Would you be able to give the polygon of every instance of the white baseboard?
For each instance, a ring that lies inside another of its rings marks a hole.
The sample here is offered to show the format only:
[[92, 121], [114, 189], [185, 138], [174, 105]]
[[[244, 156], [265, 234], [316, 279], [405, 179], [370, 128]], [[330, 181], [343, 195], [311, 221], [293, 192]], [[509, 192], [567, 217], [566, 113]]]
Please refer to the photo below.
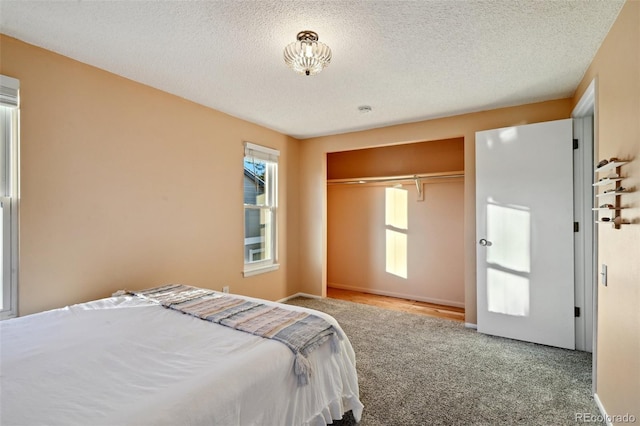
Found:
[[422, 297], [409, 294], [366, 288], [345, 285], [334, 283], [328, 283], [327, 286], [332, 288], [348, 290], [374, 294], [393, 297], [407, 299], [442, 305], [465, 308], [464, 302], [459, 302], [447, 300], [431, 298]]
[[610, 420], [610, 418], [607, 413], [600, 399], [599, 398], [597, 393], [594, 393], [594, 400], [599, 410], [607, 425], [608, 426], [613, 426], [613, 424]]
[[302, 297], [318, 299], [322, 299], [322, 297], [317, 295], [308, 294], [308, 293], [299, 292], [292, 295], [286, 297], [276, 301], [279, 303], [283, 303], [291, 299], [298, 297]]
[[465, 323], [465, 328], [467, 328], [477, 330], [477, 324], [471, 323]]

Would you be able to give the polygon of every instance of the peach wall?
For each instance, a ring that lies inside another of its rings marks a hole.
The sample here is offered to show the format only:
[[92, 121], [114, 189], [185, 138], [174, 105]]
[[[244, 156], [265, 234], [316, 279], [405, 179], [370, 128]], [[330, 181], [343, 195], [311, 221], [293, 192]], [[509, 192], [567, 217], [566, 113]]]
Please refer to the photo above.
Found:
[[328, 286], [454, 306], [464, 307], [464, 279], [463, 214], [464, 184], [461, 178], [424, 183], [424, 200], [419, 201], [415, 183], [411, 181], [402, 183], [402, 189], [407, 191], [407, 229], [398, 231], [407, 237], [407, 258], [401, 260], [406, 269], [407, 277], [399, 276], [394, 269], [394, 264], [387, 265], [386, 258], [387, 250], [385, 218], [385, 190], [393, 186], [389, 184], [337, 185], [331, 184], [327, 188], [328, 222]]
[[635, 223], [615, 230], [608, 226], [598, 225], [598, 264], [608, 264], [608, 287], [598, 286], [597, 382], [597, 393], [608, 415], [622, 415], [629, 413], [640, 419], [640, 1], [628, 1], [624, 6], [579, 86], [573, 100], [574, 104], [578, 102], [590, 82], [596, 78], [596, 159], [616, 157], [623, 159], [632, 159], [631, 163], [622, 167], [621, 174], [627, 177], [620, 183], [627, 188], [632, 188], [635, 192], [621, 197], [621, 204], [630, 208], [622, 211], [622, 217]]
[[438, 173], [456, 171], [462, 171], [464, 167], [464, 138], [459, 138], [407, 144], [339, 152], [327, 154], [327, 179], [335, 179], [388, 176], [397, 176], [427, 173]]
[[464, 266], [466, 322], [476, 323], [475, 208], [475, 131], [568, 118], [571, 112], [571, 98], [552, 101], [487, 111], [351, 133], [309, 139], [300, 143], [300, 181], [304, 183], [304, 189], [300, 193], [300, 277], [301, 291], [319, 295], [326, 295], [327, 271], [327, 235], [326, 154], [331, 152], [424, 141], [464, 137], [464, 169], [465, 173], [464, 194]]
[[[297, 292], [297, 240], [295, 231], [298, 226], [298, 141], [264, 128], [5, 36], [1, 36], [1, 73], [19, 79], [21, 84], [21, 163], [19, 311], [24, 314], [107, 296], [121, 288], [138, 289], [170, 282], [177, 282], [221, 290], [223, 285], [230, 285], [232, 292], [269, 299], [278, 299]], [[281, 150], [279, 217], [280, 270], [243, 279], [243, 227], [242, 174], [243, 144], [245, 140]]]

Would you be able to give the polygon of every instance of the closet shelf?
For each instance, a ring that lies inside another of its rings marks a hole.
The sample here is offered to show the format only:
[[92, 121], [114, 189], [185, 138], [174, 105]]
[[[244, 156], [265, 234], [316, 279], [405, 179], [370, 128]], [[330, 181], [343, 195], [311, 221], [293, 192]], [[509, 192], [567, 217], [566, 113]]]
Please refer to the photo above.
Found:
[[416, 180], [421, 181], [427, 181], [433, 179], [459, 178], [464, 177], [464, 171], [453, 171], [449, 172], [425, 173], [420, 174], [408, 175], [385, 176], [373, 177], [358, 177], [334, 179], [327, 179], [326, 183], [331, 185], [340, 184], [354, 184], [377, 183], [384, 183], [408, 181], [415, 182]]
[[603, 208], [592, 208], [593, 211], [614, 211], [624, 209], [627, 207], [617, 207], [609, 208], [605, 207]]
[[606, 164], [596, 169], [595, 170], [596, 173], [603, 172], [615, 169], [625, 164], [627, 164], [627, 161], [614, 161]]

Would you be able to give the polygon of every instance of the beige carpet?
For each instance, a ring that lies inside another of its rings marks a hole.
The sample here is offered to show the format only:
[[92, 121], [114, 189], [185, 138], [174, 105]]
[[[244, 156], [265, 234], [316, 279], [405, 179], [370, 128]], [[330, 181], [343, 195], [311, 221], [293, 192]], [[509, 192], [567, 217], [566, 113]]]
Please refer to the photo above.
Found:
[[[576, 425], [576, 413], [600, 415], [591, 395], [591, 354], [555, 348], [484, 335], [466, 328], [458, 322], [395, 311], [340, 300], [295, 298], [287, 303], [311, 308], [328, 313], [338, 320], [352, 343], [356, 352], [361, 400], [365, 406], [361, 426], [388, 425]], [[339, 425], [354, 423], [346, 417]]]

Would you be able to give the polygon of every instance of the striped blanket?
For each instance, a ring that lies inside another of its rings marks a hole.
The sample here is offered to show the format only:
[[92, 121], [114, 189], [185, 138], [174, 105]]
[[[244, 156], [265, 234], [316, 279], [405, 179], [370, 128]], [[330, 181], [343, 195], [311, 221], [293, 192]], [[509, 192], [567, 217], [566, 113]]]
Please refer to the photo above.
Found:
[[337, 340], [340, 336], [337, 329], [325, 320], [315, 315], [268, 305], [213, 291], [184, 285], [174, 284], [139, 291], [129, 291], [128, 293], [154, 301], [167, 308], [242, 331], [281, 342], [290, 348], [295, 355], [294, 370], [300, 385], [308, 384], [311, 373], [311, 368], [307, 355], [328, 340], [331, 340], [333, 350], [337, 351], [339, 346]]

